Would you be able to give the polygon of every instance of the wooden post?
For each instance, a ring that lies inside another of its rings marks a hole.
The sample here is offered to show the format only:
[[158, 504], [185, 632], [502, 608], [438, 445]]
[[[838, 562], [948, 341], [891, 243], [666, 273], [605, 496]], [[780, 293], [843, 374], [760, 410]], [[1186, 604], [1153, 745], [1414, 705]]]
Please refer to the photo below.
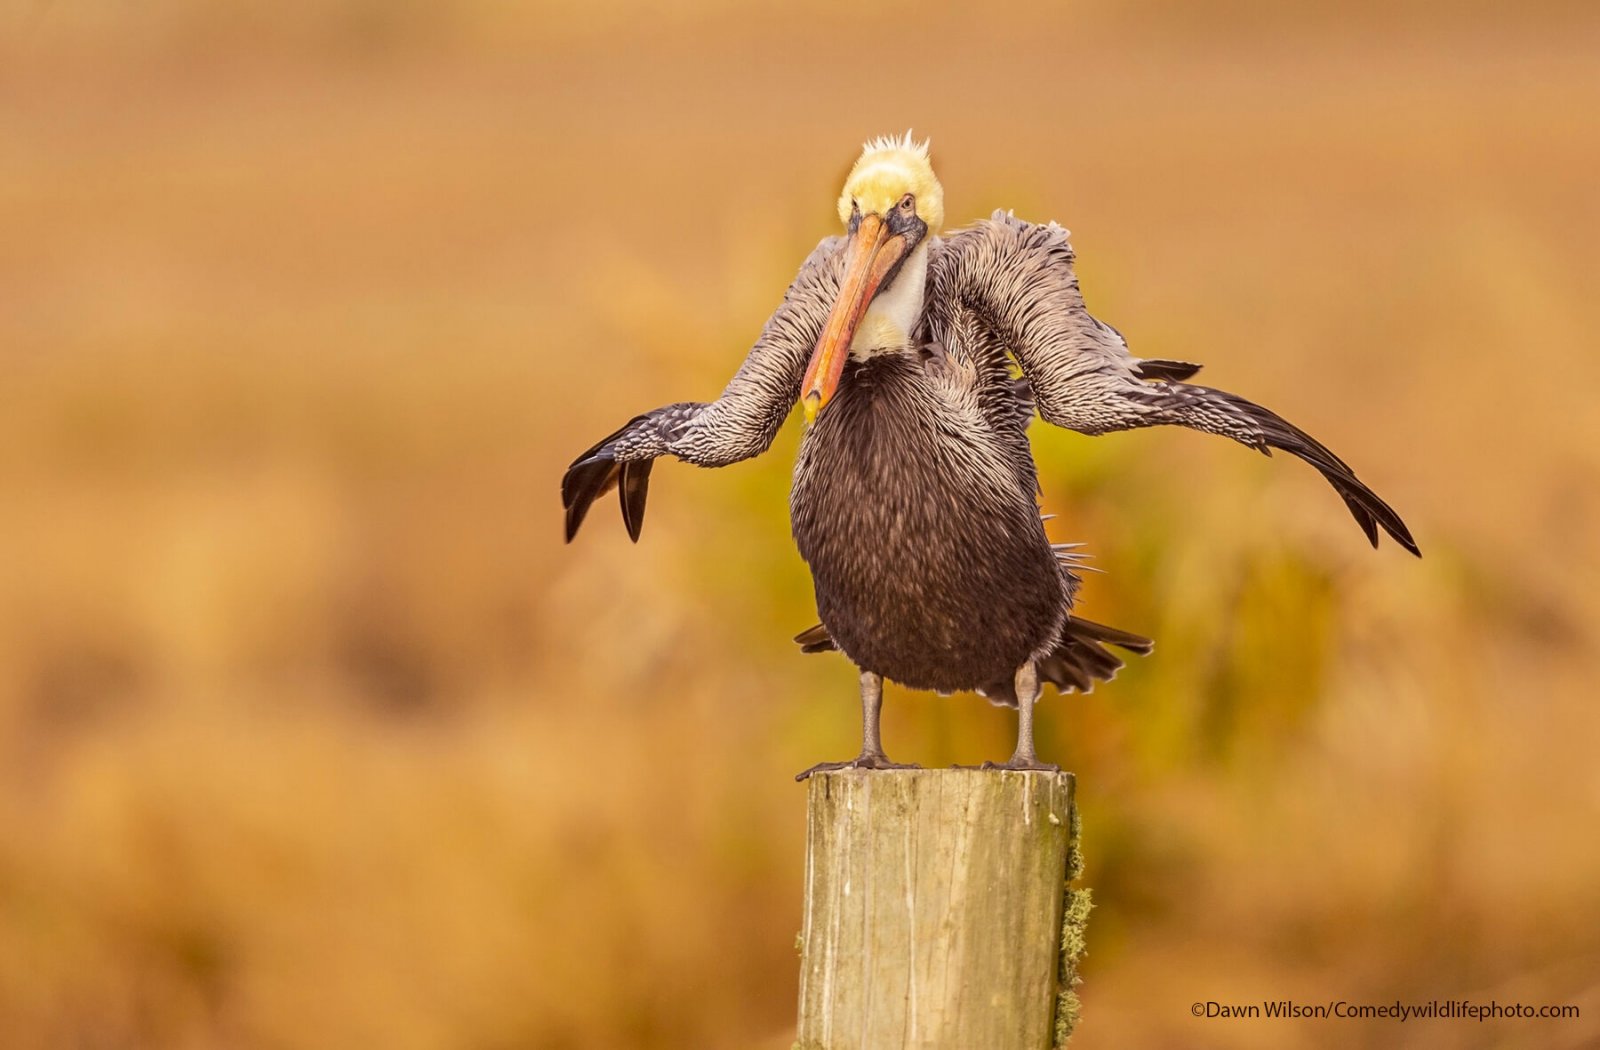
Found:
[[797, 1050], [1046, 1050], [1064, 1045], [1077, 1018], [1076, 971], [1089, 905], [1088, 891], [1068, 886], [1081, 873], [1073, 778], [1070, 774], [952, 769], [823, 772], [810, 778]]

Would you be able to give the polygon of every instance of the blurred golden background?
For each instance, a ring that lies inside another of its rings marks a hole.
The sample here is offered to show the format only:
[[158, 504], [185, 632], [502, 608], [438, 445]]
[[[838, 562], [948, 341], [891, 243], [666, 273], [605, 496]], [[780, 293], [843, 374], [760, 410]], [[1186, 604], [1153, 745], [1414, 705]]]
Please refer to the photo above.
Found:
[[[1600, 365], [1599, 20], [1592, 5], [1168, 3], [956, 6], [837, 2], [756, 13], [730, 0], [645, 4], [67, 2], [11, 0], [0, 6], [0, 1037], [5, 1048], [788, 1048], [793, 1025], [804, 805], [795, 770], [854, 752], [859, 722], [853, 675], [839, 656], [801, 657], [789, 636], [815, 622], [809, 580], [788, 536], [786, 496], [798, 421], [763, 459], [718, 472], [664, 464], [637, 549], [607, 500], [572, 547], [561, 545], [558, 476], [572, 456], [637, 410], [719, 391], [812, 244], [835, 229], [834, 195], [863, 138], [910, 127], [932, 136], [953, 226], [1003, 207], [1072, 227], [1089, 304], [1143, 355], [1206, 362], [1205, 380], [1268, 404], [1326, 441], [1408, 518], [1426, 558], [1368, 549], [1334, 494], [1304, 465], [1180, 430], [1089, 438], [1035, 430], [1055, 538], [1087, 541], [1101, 569], [1086, 585], [1086, 613], [1159, 640], [1110, 687], [1040, 706], [1040, 750], [1079, 774], [1094, 913], [1077, 1047], [1580, 1047], [1600, 1042]], [[1194, 1021], [1191, 1001], [1289, 999], [1577, 1002], [1581, 1020], [1512, 1022]], [[885, 739], [892, 755], [934, 764], [1005, 757], [1014, 728], [1009, 711], [890, 688]]]

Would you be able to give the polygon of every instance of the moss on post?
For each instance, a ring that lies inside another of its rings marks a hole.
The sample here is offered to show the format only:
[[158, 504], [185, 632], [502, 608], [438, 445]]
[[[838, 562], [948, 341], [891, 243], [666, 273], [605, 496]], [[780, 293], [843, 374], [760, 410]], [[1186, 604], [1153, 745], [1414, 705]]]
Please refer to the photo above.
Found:
[[1075, 989], [1082, 981], [1078, 974], [1078, 965], [1087, 948], [1087, 921], [1093, 906], [1091, 890], [1087, 887], [1073, 887], [1083, 874], [1081, 823], [1074, 797], [1070, 809], [1068, 858], [1066, 867], [1058, 975], [1058, 988], [1053, 1029], [1053, 1049], [1060, 1050], [1066, 1046], [1079, 1018], [1081, 1005]]

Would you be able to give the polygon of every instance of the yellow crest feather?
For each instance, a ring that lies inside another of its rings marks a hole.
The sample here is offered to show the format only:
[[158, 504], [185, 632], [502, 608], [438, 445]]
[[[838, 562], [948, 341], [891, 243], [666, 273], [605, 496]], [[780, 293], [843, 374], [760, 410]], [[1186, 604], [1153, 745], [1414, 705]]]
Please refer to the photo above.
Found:
[[868, 141], [846, 180], [839, 202], [839, 212], [842, 222], [848, 223], [853, 207], [859, 207], [862, 213], [884, 215], [908, 192], [914, 196], [918, 216], [928, 225], [930, 235], [941, 230], [944, 219], [943, 189], [931, 167], [928, 141], [915, 142], [909, 130], [902, 136], [882, 136]]

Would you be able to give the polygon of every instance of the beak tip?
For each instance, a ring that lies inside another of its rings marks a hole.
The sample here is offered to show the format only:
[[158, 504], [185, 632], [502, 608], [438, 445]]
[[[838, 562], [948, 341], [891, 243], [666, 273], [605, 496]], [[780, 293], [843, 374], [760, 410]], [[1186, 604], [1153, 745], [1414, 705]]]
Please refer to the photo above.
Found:
[[821, 394], [814, 390], [805, 395], [801, 402], [801, 406], [804, 413], [807, 425], [813, 424], [822, 404]]

